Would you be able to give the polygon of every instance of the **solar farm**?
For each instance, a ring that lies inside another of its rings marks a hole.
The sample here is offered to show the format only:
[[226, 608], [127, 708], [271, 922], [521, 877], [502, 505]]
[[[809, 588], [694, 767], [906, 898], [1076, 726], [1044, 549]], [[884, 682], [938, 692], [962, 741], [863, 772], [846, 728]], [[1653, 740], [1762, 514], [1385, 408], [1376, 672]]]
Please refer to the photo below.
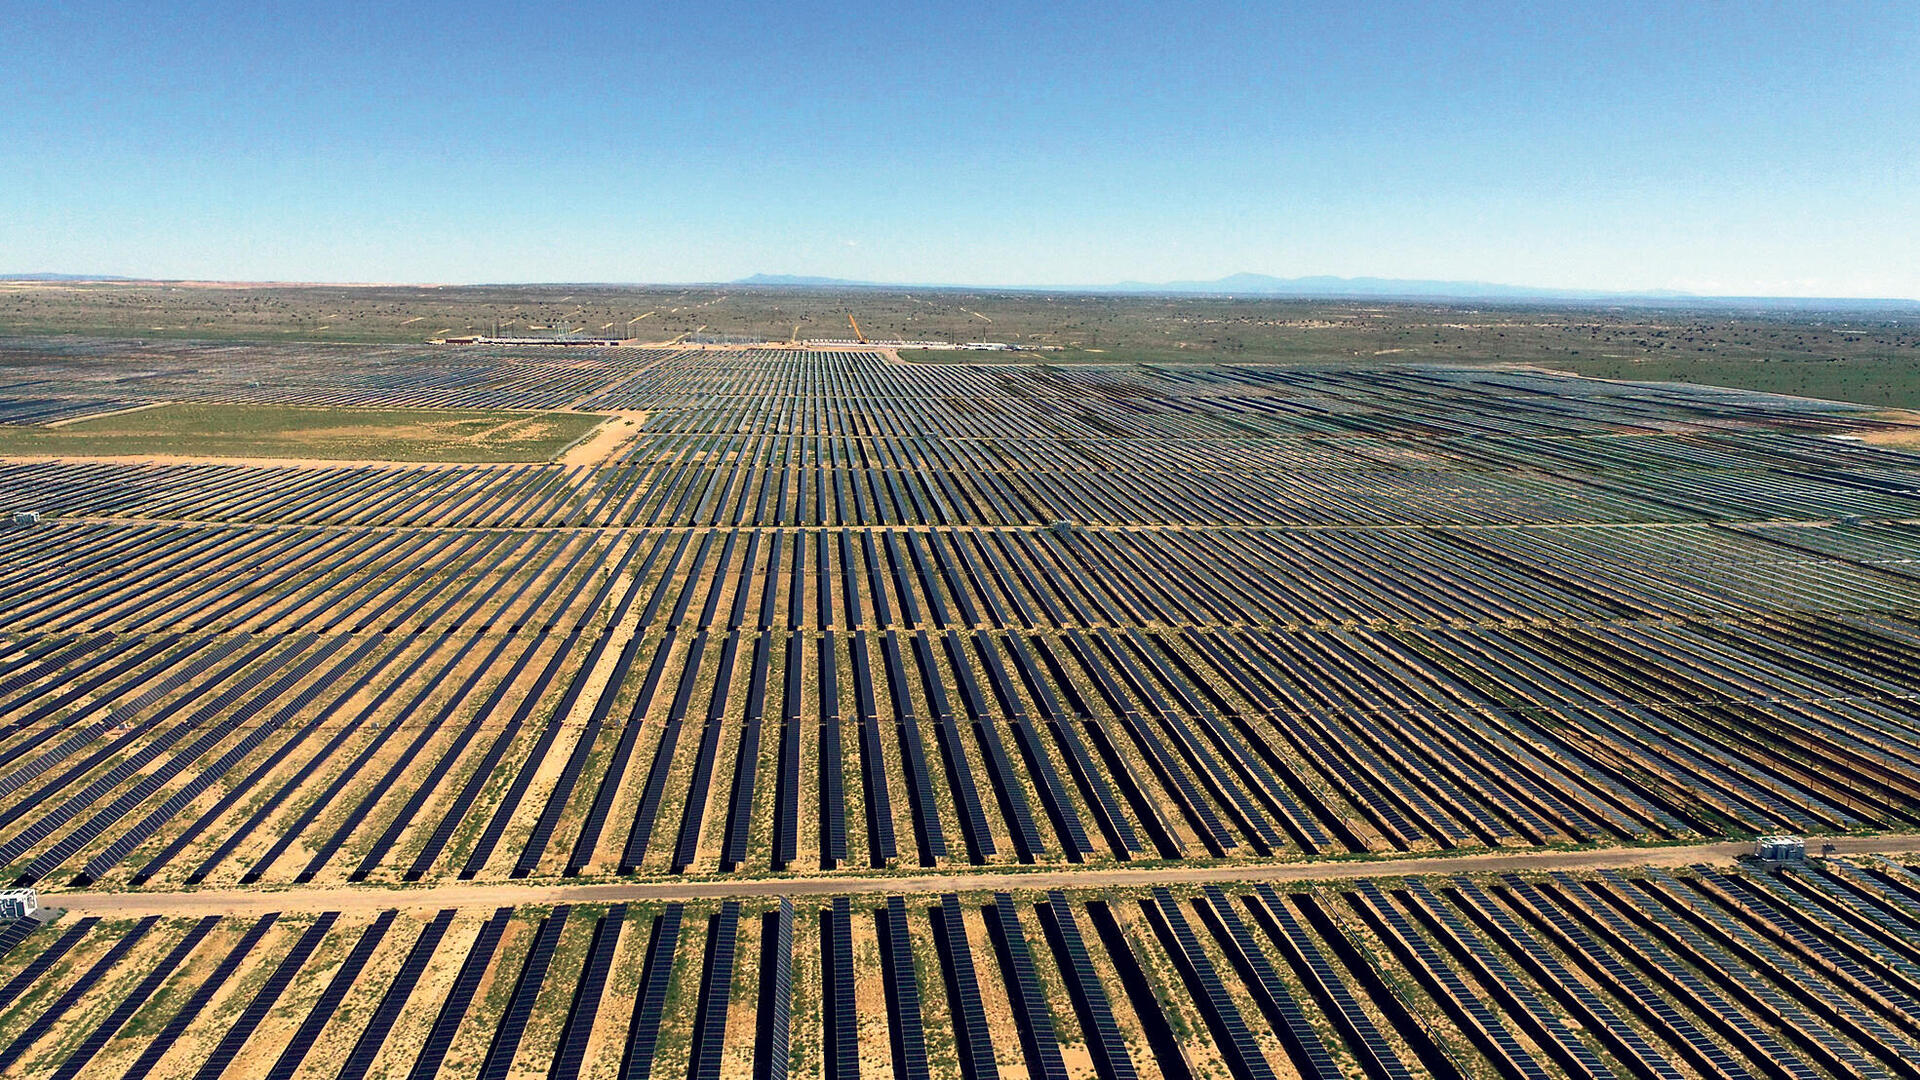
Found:
[[[0, 887], [34, 887], [47, 919], [0, 922], [0, 1075], [21, 1077], [1062, 1080], [1609, 1076], [1711, 1080], [1913, 1076], [1920, 1051], [1920, 455], [1887, 444], [1920, 424], [1859, 405], [1706, 386], [1604, 381], [1521, 367], [907, 360], [884, 348], [129, 344], [56, 337], [0, 342]], [[349, 431], [324, 459], [59, 451], [61, 438], [183, 406], [461, 416], [539, 428], [541, 461], [446, 445], [395, 460]], [[1736, 859], [1769, 835], [1804, 837], [1812, 859]]]

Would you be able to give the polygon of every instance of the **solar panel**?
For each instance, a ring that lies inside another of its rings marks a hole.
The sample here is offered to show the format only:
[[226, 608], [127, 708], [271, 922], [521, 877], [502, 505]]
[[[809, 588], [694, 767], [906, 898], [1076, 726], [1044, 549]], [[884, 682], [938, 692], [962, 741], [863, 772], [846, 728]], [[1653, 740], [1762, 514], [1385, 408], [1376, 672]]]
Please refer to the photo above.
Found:
[[826, 1055], [825, 1080], [859, 1080], [858, 1014], [852, 941], [850, 900], [838, 896], [821, 915], [825, 952], [823, 971], [825, 1006], [823, 1012]]
[[58, 1080], [69, 1080], [78, 1075], [146, 1002], [220, 921], [220, 916], [207, 916], [198, 921], [122, 1000], [109, 1015], [96, 1026], [65, 1059], [53, 1075]]
[[362, 1080], [376, 1060], [388, 1035], [455, 916], [455, 909], [442, 909], [422, 931], [389, 984], [367, 1025], [344, 1060], [337, 1080]]
[[654, 658], [631, 707], [612, 756], [599, 782], [594, 799], [574, 846], [564, 873], [568, 876], [576, 876], [589, 864], [621, 786], [648, 713], [677, 639], [677, 631], [668, 629], [655, 651]]
[[380, 913], [364, 931], [328, 984], [267, 1074], [270, 1080], [286, 1080], [294, 1074], [352, 986], [391, 926], [397, 912], [390, 909]]
[[904, 900], [898, 896], [890, 896], [885, 907], [876, 912], [882, 951], [882, 966], [893, 1048], [894, 1073], [901, 1080], [928, 1080], [928, 1064], [916, 969], [912, 952]]
[[786, 687], [783, 696], [783, 716], [780, 734], [776, 783], [771, 864], [776, 869], [789, 870], [797, 857], [800, 808], [802, 719], [800, 715], [804, 668], [804, 638], [798, 634], [788, 634], [785, 648]]
[[[1063, 751], [1069, 769], [1082, 792], [1088, 795], [1088, 803], [1103, 831], [1107, 834], [1116, 857], [1125, 859], [1142, 850], [1139, 840], [1106, 779], [1100, 772], [1069, 718], [1063, 712], [1020, 635], [1009, 633], [1005, 639], [1008, 652], [1022, 681], [1040, 704], [1043, 716]], [[1090, 852], [1082, 830], [1080, 845]]]
[[[1185, 1055], [1162, 1005], [1154, 984], [1147, 976], [1134, 953], [1133, 947], [1117, 918], [1104, 901], [1090, 901], [1085, 904], [1086, 912], [1097, 933], [1151, 1049], [1159, 1072], [1172, 1080], [1194, 1080]], [[1066, 909], [1063, 902], [1057, 910]]]
[[679, 833], [670, 868], [675, 873], [684, 873], [695, 861], [720, 739], [723, 733], [722, 721], [710, 719], [704, 724], [684, 805]]
[[1002, 892], [995, 895], [993, 904], [985, 911], [997, 945], [1001, 951], [1007, 977], [1005, 983], [1029, 1062], [1029, 1071], [1046, 1080], [1065, 1080], [1067, 1073], [1052, 1019], [1051, 1008], [1036, 972], [1031, 953], [1010, 894]]
[[[241, 730], [270, 705], [279, 703], [270, 718], [256, 725], [190, 780], [172, 791], [163, 802], [134, 825], [125, 830], [88, 863], [72, 882], [76, 887], [95, 881], [133, 852], [144, 841], [210, 789], [332, 684], [332, 677], [352, 668], [380, 643], [370, 637], [332, 666], [328, 672], [282, 702], [281, 696], [333, 654], [331, 649], [318, 650], [214, 730]], [[134, 810], [145, 797], [162, 789], [171, 773], [165, 768], [151, 775], [116, 802], [110, 821]], [[188, 761], [195, 761], [219, 741], [205, 737], [180, 754]], [[89, 825], [64, 841], [74, 844], [75, 851], [59, 856], [63, 860], [77, 851], [83, 840], [99, 835]], [[35, 862], [41, 875], [53, 867]]]
[[512, 907], [502, 907], [484, 923], [470, 948], [454, 981], [447, 991], [433, 1025], [421, 1044], [420, 1051], [409, 1074], [409, 1080], [431, 1080], [436, 1075], [480, 983], [491, 966], [494, 954], [512, 913]]
[[762, 993], [758, 1008], [760, 1030], [756, 1049], [755, 1080], [787, 1080], [790, 1069], [790, 1047], [793, 989], [794, 907], [790, 898], [783, 897], [777, 910], [768, 914], [763, 922], [762, 957]]
[[596, 922], [584, 965], [573, 995], [548, 1072], [549, 1080], [574, 1080], [581, 1070], [627, 912], [626, 903], [615, 903]]
[[1746, 1069], [1635, 973], [1618, 956], [1605, 949], [1562, 910], [1550, 902], [1542, 892], [1514, 877], [1504, 879], [1509, 893], [1560, 944], [1570, 958], [1600, 985], [1607, 986], [1657, 1030], [1661, 1030], [1698, 1066], [1719, 1071], [1723, 1076], [1750, 1077]]
[[762, 722], [750, 717], [742, 727], [741, 739], [736, 756], [734, 779], [730, 795], [721, 862], [721, 870], [735, 870], [746, 861], [748, 838], [762, 737]]
[[1415, 913], [1476, 971], [1482, 981], [1491, 986], [1513, 1016], [1528, 1027], [1536, 1042], [1549, 1050], [1563, 1067], [1578, 1075], [1596, 1078], [1610, 1076], [1608, 1069], [1558, 1012], [1551, 1010], [1530, 985], [1523, 981], [1491, 948], [1488, 943], [1420, 881], [1407, 881], [1408, 898]]
[[646, 1080], [650, 1075], [673, 965], [684, 908], [680, 903], [670, 903], [656, 920], [647, 953], [640, 984], [634, 998], [634, 1008], [619, 1072], [620, 1080]]
[[194, 1080], [214, 1080], [225, 1070], [278, 1001], [313, 951], [327, 934], [338, 917], [337, 912], [325, 912], [314, 921], [287, 952], [262, 986], [249, 997], [242, 1012], [211, 1052], [207, 1053]]
[[820, 719], [818, 732], [819, 776], [819, 795], [822, 805], [823, 828], [821, 861], [824, 868], [836, 868], [848, 859], [844, 780], [843, 747], [837, 686], [837, 654], [834, 647], [833, 634], [829, 631], [822, 636], [818, 665], [820, 673]]
[[1407, 1068], [1324, 956], [1310, 934], [1297, 921], [1283, 899], [1271, 886], [1262, 884], [1257, 888], [1262, 904], [1254, 909], [1266, 924], [1267, 931], [1283, 948], [1300, 973], [1324, 1000], [1332, 1003], [1334, 1018], [1360, 1055], [1382, 1074], [1397, 1077], [1410, 1077]]
[[[573, 746], [511, 873], [512, 877], [526, 877], [536, 869], [569, 803], [574, 787], [599, 740], [599, 736], [628, 673], [643, 647], [644, 637], [636, 633], [624, 646]], [[611, 630], [599, 639], [568, 694], [556, 708], [555, 722], [565, 722], [569, 717], [573, 701], [596, 666], [601, 651], [611, 639]], [[633, 596], [629, 589], [628, 603]]]
[[1091, 959], [1065, 894], [1053, 889], [1038, 910], [1056, 959], [1066, 980], [1068, 992], [1079, 1017], [1082, 1031], [1097, 1074], [1105, 1080], [1133, 1080], [1137, 1075], [1124, 1038], [1119, 1029], [1101, 978]]
[[1772, 982], [1762, 978], [1748, 963], [1729, 954], [1696, 927], [1653, 900], [1649, 892], [1634, 888], [1618, 871], [1602, 871], [1613, 897], [1630, 905], [1638, 917], [1660, 927], [1666, 940], [1674, 942], [1700, 966], [1725, 983], [1739, 986], [1745, 1000], [1758, 1003], [1758, 1008], [1772, 1017], [1779, 1026], [1803, 1033], [1812, 1044], [1807, 1048], [1838, 1073], [1885, 1080], [1891, 1076], [1881, 1066], [1865, 1057], [1855, 1044], [1837, 1035]]
[[1296, 1067], [1305, 1076], [1331, 1079], [1340, 1076], [1339, 1070], [1309, 1018], [1239, 917], [1228, 898], [1217, 886], [1207, 886], [1204, 891], [1210, 910], [1210, 923], [1231, 961], [1241, 972], [1252, 995], [1274, 1026]]
[[1572, 1005], [1582, 1016], [1583, 1022], [1617, 1054], [1638, 1063], [1647, 1072], [1674, 1079], [1681, 1075], [1675, 1066], [1582, 981], [1572, 973], [1528, 931], [1468, 879], [1455, 878], [1453, 884], [1469, 910], [1496, 934], [1563, 1002]]
[[[460, 872], [461, 879], [474, 878], [490, 858], [533, 778], [536, 768], [557, 736], [560, 724], [556, 718], [550, 718], [535, 741], [526, 762], [518, 769], [508, 791], [494, 811]], [[577, 647], [580, 632], [577, 626], [556, 648], [543, 670], [506, 727], [489, 749], [488, 760], [497, 765], [522, 726], [531, 716], [536, 705], [544, 700], [546, 688]], [[430, 851], [450, 840], [457, 820], [452, 810], [470, 808], [491, 776], [490, 770], [473, 775], [442, 821], [428, 847]], [[432, 862], [417, 860], [409, 873], [410, 880], [423, 875]]]
[[889, 682], [898, 739], [907, 771], [909, 798], [922, 865], [934, 865], [936, 859], [947, 857], [948, 850], [934, 795], [931, 777], [917, 721], [913, 713], [913, 698], [905, 675], [897, 637], [890, 629], [881, 637], [883, 661]]
[[1472, 986], [1460, 977], [1438, 952], [1372, 881], [1361, 881], [1356, 887], [1359, 895], [1355, 905], [1439, 1002], [1505, 1071], [1543, 1080], [1549, 1074], [1508, 1028], [1498, 1012], [1487, 1003]]
[[625, 875], [637, 872], [649, 846], [672, 765], [682, 726], [696, 682], [707, 639], [706, 631], [701, 631], [693, 637], [675, 697], [662, 730], [621, 859], [620, 872]]
[[[91, 931], [100, 921], [97, 916], [86, 916], [70, 927], [30, 961], [17, 975], [0, 988], [0, 1010], [4, 1008], [35, 982]], [[22, 941], [42, 925], [37, 919], [20, 919], [7, 928], [9, 935], [17, 935], [15, 943]]]
[[942, 896], [940, 905], [930, 913], [937, 935], [938, 951], [949, 991], [951, 1012], [962, 1075], [967, 1080], [997, 1080], [998, 1075], [992, 1038], [983, 1007], [979, 986], [963, 921], [963, 914], [957, 895], [950, 893]]
[[878, 724], [875, 692], [865, 634], [856, 630], [852, 639], [849, 657], [852, 666], [860, 726], [860, 764], [871, 865], [881, 867], [897, 857], [897, 851], [887, 773]]
[[727, 900], [710, 922], [707, 956], [696, 1014], [688, 1080], [719, 1080], [731, 993], [736, 939], [740, 906], [739, 901]]
[[[1637, 963], [1650, 966], [1656, 977], [1665, 987], [1727, 1037], [1742, 1044], [1749, 1055], [1772, 1061], [1801, 1080], [1815, 1080], [1817, 1072], [1706, 982], [1606, 905], [1596, 892], [1561, 872], [1552, 876], [1559, 887], [1550, 894], [1555, 903], [1584, 917], [1603, 931], [1621, 952], [1630, 951]], [[1545, 890], [1537, 891], [1540, 897], [1550, 896]]]
[[[986, 670], [1001, 712], [1012, 719], [1015, 739], [1043, 806], [1053, 824], [1068, 858], [1074, 861], [1083, 861], [1092, 851], [1080, 815], [1017, 694], [991, 637], [984, 631], [976, 631], [974, 637], [975, 650]], [[1015, 817], [1025, 813], [1031, 835], [1027, 842], [1037, 851], [1040, 841], [1022, 797], [1021, 802], [1006, 810]], [[982, 738], [993, 736], [994, 747], [988, 747], [989, 755], [1005, 760], [1004, 750], [997, 750], [999, 741], [990, 717], [986, 717]], [[964, 657], [953, 660], [957, 669], [964, 664]]]
[[[73, 794], [44, 810], [36, 819], [0, 846], [0, 864], [10, 863], [136, 775], [140, 775], [169, 750], [196, 731], [204, 732], [195, 745], [206, 742], [205, 719], [219, 715], [313, 645], [313, 635], [305, 635], [290, 649], [278, 652], [244, 673], [209, 700], [188, 695], [176, 701], [168, 714], [192, 704], [199, 704], [191, 720], [160, 729], [162, 733], [141, 742], [136, 750], [119, 757], [107, 770]], [[33, 860], [19, 881], [28, 885], [79, 849], [70, 836]], [[203, 685], [210, 686], [265, 653], [279, 642], [266, 641]], [[78, 829], [96, 835], [121, 814], [108, 808]], [[161, 769], [182, 769], [191, 759], [181, 754]], [[95, 752], [95, 757], [112, 753], [119, 739]], [[159, 718], [150, 718], [133, 731], [151, 730]], [[41, 800], [27, 796], [17, 805], [38, 806]], [[223, 738], [232, 729], [216, 724]], [[54, 781], [56, 791], [67, 786], [60, 780]], [[125, 795], [112, 805], [122, 806]]]
[[1160, 935], [1195, 1004], [1201, 1011], [1230, 1071], [1240, 1080], [1272, 1080], [1274, 1074], [1212, 964], [1168, 890], [1155, 887], [1152, 901], [1141, 900], [1143, 910]]

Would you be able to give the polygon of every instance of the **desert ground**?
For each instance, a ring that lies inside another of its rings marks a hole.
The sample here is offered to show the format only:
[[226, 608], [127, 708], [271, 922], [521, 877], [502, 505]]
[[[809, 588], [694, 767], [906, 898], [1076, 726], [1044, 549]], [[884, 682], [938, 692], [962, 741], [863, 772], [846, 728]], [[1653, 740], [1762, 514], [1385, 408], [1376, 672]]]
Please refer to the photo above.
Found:
[[[306, 288], [25, 283], [0, 287], [0, 875], [37, 893], [43, 918], [0, 924], [0, 1076], [217, 1077], [1179, 1077], [1902, 1076], [1920, 1059], [1920, 429], [1920, 325], [1898, 313], [1454, 306], [824, 290]], [[969, 353], [836, 344], [851, 310], [871, 338], [1047, 341], [1057, 352]], [[436, 333], [547, 334], [560, 327], [632, 340], [623, 346], [426, 344]], [[1755, 861], [1756, 839], [1799, 837], [1807, 858]]]

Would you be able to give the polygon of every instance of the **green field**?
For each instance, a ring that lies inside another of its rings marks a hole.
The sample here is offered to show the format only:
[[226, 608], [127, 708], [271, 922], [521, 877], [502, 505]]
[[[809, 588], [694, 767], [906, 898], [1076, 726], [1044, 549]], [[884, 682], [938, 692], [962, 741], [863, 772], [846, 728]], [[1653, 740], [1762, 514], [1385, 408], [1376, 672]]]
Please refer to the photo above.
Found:
[[495, 410], [338, 408], [242, 404], [177, 404], [168, 404], [55, 426], [0, 426], [0, 455], [170, 456], [476, 463], [546, 461], [598, 425], [605, 417], [587, 414]]
[[1621, 358], [1556, 358], [1542, 366], [1594, 378], [1639, 381], [1670, 381], [1721, 386], [1905, 409], [1920, 407], [1920, 357], [1879, 359], [1834, 357], [1822, 359], [1809, 358], [1728, 360], [1672, 358], [1625, 359]]

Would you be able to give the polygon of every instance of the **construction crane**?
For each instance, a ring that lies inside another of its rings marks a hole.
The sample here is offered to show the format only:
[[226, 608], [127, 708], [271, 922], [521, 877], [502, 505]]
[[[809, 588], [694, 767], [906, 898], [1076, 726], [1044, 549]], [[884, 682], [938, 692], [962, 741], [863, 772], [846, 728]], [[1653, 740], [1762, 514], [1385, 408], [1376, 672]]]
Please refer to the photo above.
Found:
[[858, 342], [863, 345], [869, 344], [869, 339], [865, 336], [853, 314], [849, 312], [847, 317], [855, 337]]

